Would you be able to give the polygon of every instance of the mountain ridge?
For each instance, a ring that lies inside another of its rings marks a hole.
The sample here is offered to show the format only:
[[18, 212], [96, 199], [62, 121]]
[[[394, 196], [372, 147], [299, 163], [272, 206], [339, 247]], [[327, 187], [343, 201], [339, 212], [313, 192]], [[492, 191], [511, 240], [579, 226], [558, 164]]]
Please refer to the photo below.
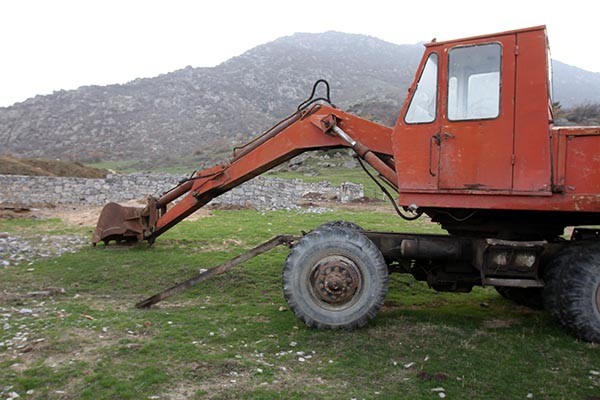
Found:
[[[138, 78], [123, 84], [83, 86], [74, 90], [61, 90], [48, 95], [34, 97], [8, 107], [0, 108], [0, 143], [5, 152], [16, 156], [61, 158], [84, 161], [138, 159], [156, 159], [197, 154], [209, 159], [258, 134], [283, 117], [294, 111], [297, 105], [307, 97], [315, 80], [325, 78], [332, 85], [332, 101], [344, 109], [389, 125], [394, 123], [423, 51], [423, 45], [397, 45], [369, 36], [330, 31], [320, 34], [298, 33], [258, 46], [213, 67], [187, 67], [150, 78]], [[600, 102], [600, 75], [555, 61], [555, 96], [566, 108], [579, 98], [589, 102]]]

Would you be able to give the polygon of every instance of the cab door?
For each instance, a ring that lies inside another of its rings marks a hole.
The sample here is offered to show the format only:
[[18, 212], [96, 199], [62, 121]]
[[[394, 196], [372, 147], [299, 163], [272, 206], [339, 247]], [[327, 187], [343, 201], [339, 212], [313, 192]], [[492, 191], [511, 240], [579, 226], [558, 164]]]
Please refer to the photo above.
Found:
[[439, 189], [488, 190], [511, 190], [513, 183], [514, 95], [515, 85], [515, 35], [508, 35], [497, 38], [492, 42], [476, 41], [449, 48], [447, 52], [447, 65], [443, 95], [446, 107], [437, 141], [439, 145]]
[[416, 80], [412, 85], [409, 97], [405, 103], [393, 133], [394, 153], [399, 179], [398, 186], [401, 191], [408, 192], [418, 192], [438, 189], [439, 144], [438, 140], [441, 124], [439, 108], [439, 95], [440, 57], [438, 53], [428, 49], [423, 57]]

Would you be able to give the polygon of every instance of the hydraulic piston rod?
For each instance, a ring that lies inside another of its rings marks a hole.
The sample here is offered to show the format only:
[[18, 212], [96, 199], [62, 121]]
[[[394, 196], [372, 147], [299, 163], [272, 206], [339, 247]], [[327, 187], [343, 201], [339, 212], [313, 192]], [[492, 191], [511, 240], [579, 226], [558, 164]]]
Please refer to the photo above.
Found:
[[395, 188], [397, 189], [398, 185], [398, 176], [394, 170], [367, 147], [351, 137], [342, 129], [338, 126], [334, 125], [331, 130], [339, 137], [351, 146], [358, 156], [363, 159], [368, 163]]

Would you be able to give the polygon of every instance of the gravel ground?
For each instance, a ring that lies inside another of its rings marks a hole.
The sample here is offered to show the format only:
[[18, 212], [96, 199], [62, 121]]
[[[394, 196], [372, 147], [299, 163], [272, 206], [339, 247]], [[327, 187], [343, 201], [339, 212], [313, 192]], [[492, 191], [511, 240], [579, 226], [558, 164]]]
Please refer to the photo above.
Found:
[[76, 252], [81, 247], [89, 244], [89, 239], [79, 236], [57, 235], [42, 235], [25, 238], [14, 235], [10, 235], [5, 232], [0, 232], [0, 266], [7, 267], [30, 262], [36, 259], [56, 257], [66, 253]]

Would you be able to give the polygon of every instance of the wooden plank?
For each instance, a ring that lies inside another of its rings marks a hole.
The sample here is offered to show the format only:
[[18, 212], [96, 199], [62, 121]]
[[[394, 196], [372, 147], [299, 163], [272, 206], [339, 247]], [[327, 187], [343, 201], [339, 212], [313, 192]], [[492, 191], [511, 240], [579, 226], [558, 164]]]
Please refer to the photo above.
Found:
[[279, 235], [232, 259], [226, 262], [192, 277], [183, 282], [173, 286], [146, 299], [137, 303], [135, 306], [138, 308], [148, 308], [161, 301], [178, 293], [180, 293], [214, 276], [219, 275], [229, 270], [242, 263], [247, 261], [276, 247], [282, 245], [290, 246], [301, 237], [288, 235]]

